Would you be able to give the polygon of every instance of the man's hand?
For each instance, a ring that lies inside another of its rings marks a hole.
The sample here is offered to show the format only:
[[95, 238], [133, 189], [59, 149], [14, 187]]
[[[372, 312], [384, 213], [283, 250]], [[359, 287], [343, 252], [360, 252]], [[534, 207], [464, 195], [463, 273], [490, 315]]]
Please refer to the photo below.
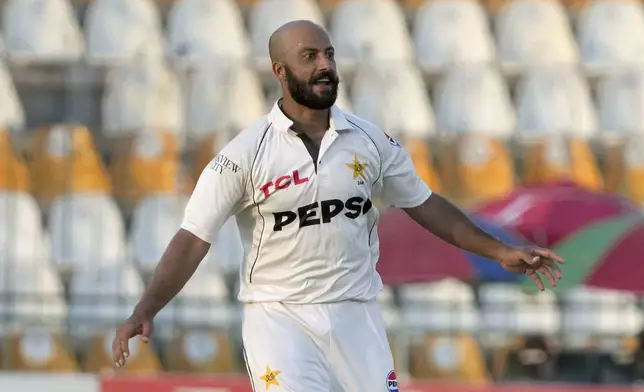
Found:
[[153, 328], [153, 321], [150, 319], [145, 319], [132, 316], [121, 325], [116, 332], [112, 345], [113, 359], [117, 368], [124, 366], [126, 361], [130, 354], [128, 343], [131, 338], [141, 335], [141, 342], [145, 343], [149, 343]]
[[543, 291], [545, 288], [542, 280], [538, 273], [539, 272], [547, 278], [552, 286], [556, 286], [556, 280], [561, 279], [562, 275], [558, 265], [564, 263], [564, 259], [555, 253], [549, 250], [535, 247], [529, 247], [525, 248], [510, 248], [501, 255], [498, 260], [506, 270], [519, 274], [525, 274], [534, 280], [539, 290]]

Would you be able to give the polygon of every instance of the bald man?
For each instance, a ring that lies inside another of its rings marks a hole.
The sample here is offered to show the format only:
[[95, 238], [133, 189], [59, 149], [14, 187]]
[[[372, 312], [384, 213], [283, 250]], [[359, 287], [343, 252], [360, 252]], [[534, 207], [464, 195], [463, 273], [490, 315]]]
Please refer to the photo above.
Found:
[[554, 260], [561, 260], [549, 250], [512, 248], [482, 231], [454, 206], [428, 188], [418, 176], [409, 157], [399, 143], [372, 124], [335, 106], [339, 83], [333, 45], [323, 28], [309, 21], [293, 21], [282, 26], [270, 37], [269, 46], [273, 72], [281, 84], [283, 95], [268, 113], [228, 143], [203, 171], [188, 204], [182, 225], [166, 250], [145, 293], [129, 319], [118, 329], [112, 347], [117, 368], [124, 365], [128, 354], [128, 340], [137, 335], [149, 342], [154, 316], [181, 290], [209, 249], [213, 237], [230, 216], [236, 216], [246, 255], [241, 269], [239, 299], [243, 304], [242, 346], [254, 391], [315, 392], [388, 392], [399, 391], [384, 323], [376, 297], [383, 286], [375, 267], [379, 256], [377, 226], [379, 215], [371, 200], [375, 196], [392, 206], [404, 209], [412, 219], [440, 238], [466, 250], [496, 260], [513, 272], [529, 274], [543, 290], [543, 283], [535, 271], [541, 271], [553, 284], [560, 275]]

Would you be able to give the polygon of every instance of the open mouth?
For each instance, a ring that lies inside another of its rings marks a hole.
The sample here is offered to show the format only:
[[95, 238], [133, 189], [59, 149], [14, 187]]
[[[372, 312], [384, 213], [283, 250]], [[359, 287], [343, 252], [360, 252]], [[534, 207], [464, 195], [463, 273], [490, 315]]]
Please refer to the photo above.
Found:
[[330, 78], [326, 77], [325, 78], [321, 78], [315, 81], [314, 84], [314, 85], [321, 86], [328, 86], [332, 85], [332, 82]]

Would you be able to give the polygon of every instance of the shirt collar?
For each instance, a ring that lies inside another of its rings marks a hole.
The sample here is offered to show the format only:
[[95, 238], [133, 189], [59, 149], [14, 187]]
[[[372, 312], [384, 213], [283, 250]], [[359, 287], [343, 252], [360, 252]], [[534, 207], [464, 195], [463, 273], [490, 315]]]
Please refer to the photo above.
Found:
[[[268, 115], [268, 119], [273, 125], [275, 127], [285, 132], [289, 130], [293, 124], [293, 121], [286, 116], [279, 105], [281, 98], [276, 101]], [[352, 130], [353, 127], [346, 118], [342, 110], [335, 105], [330, 108], [330, 130], [337, 131], [345, 131]]]

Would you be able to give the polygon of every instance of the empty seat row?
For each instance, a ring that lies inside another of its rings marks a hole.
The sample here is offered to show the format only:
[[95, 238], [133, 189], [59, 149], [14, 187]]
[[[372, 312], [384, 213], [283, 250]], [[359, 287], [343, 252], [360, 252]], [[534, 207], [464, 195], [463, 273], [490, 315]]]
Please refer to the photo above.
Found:
[[[324, 15], [314, 0], [263, 0], [254, 5], [249, 20], [249, 37], [245, 34], [243, 18], [234, 0], [178, 0], [170, 11], [167, 45], [163, 42], [160, 16], [152, 0], [95, 0], [90, 4], [86, 22], [85, 41], [67, 0], [9, 0], [4, 11], [4, 31], [8, 53], [15, 57], [48, 60], [73, 59], [81, 56], [86, 45], [90, 58], [98, 62], [112, 64], [137, 58], [154, 57], [167, 53], [180, 60], [196, 64], [215, 59], [224, 61], [245, 59], [252, 54], [262, 68], [268, 68], [267, 38], [278, 26], [290, 20], [309, 19], [324, 25]], [[413, 26], [414, 38], [408, 33], [404, 13], [396, 1], [347, 0], [342, 2], [334, 9], [329, 25], [342, 63], [346, 68], [370, 58], [378, 60], [409, 60], [415, 57], [428, 67], [440, 67], [456, 62], [488, 62], [497, 57], [494, 42], [483, 6], [477, 0], [429, 0], [417, 9]], [[528, 66], [534, 63], [575, 63], [581, 58], [584, 63], [594, 68], [626, 63], [641, 63], [644, 39], [644, 11], [637, 1], [602, 0], [590, 3], [579, 15], [576, 28], [579, 38], [579, 49], [575, 43], [564, 6], [555, 1], [513, 0], [504, 5], [496, 16], [495, 25], [500, 57], [511, 66]]]
[[[638, 203], [644, 202], [643, 186], [644, 172], [641, 155], [642, 135], [616, 140], [609, 140], [600, 146], [598, 154], [593, 151], [595, 147], [582, 138], [550, 135], [535, 135], [518, 138], [512, 145], [500, 139], [481, 134], [462, 134], [455, 137], [440, 138], [430, 142], [424, 137], [410, 137], [401, 139], [421, 177], [433, 189], [461, 202], [485, 201], [502, 197], [513, 189], [516, 184], [545, 185], [562, 180], [569, 180], [589, 189], [620, 193]], [[105, 166], [96, 149], [91, 135], [86, 128], [62, 125], [42, 129], [34, 134], [32, 147], [28, 150], [26, 162], [15, 152], [7, 132], [0, 132], [0, 150], [4, 153], [0, 162], [0, 189], [13, 192], [31, 192], [46, 211], [54, 200], [64, 195], [90, 193], [103, 195], [112, 193], [121, 203], [122, 208], [128, 213], [142, 200], [151, 196], [188, 196], [201, 172], [223, 144], [215, 137], [206, 138], [192, 159], [190, 172], [182, 168], [177, 138], [169, 133], [145, 131], [135, 137], [122, 141], [116, 148], [109, 165]]]
[[[150, 197], [143, 200], [134, 210], [130, 236], [127, 235], [125, 225], [117, 206], [109, 196], [98, 194], [77, 194], [57, 198], [51, 206], [47, 219], [47, 226], [43, 227], [43, 218], [33, 198], [25, 193], [0, 193], [0, 216], [2, 220], [0, 227], [0, 268], [43, 268], [47, 272], [50, 266], [60, 273], [67, 275], [86, 269], [125, 265], [135, 265], [145, 273], [149, 274], [153, 271], [170, 241], [178, 229], [181, 221], [186, 199], [173, 197]], [[207, 270], [223, 273], [235, 273], [245, 258], [234, 216], [213, 239], [213, 244], [204, 261]]]
[[[586, 137], [601, 135], [618, 135], [644, 132], [641, 96], [644, 92], [644, 67], [609, 74], [597, 84], [596, 102], [590, 85], [577, 69], [566, 67], [552, 67], [535, 69], [519, 80], [514, 102], [507, 82], [496, 68], [485, 66], [471, 66], [455, 67], [438, 80], [430, 93], [418, 69], [411, 62], [364, 67], [341, 88], [337, 104], [345, 110], [351, 111], [399, 137], [428, 137], [438, 133], [482, 133], [503, 137], [515, 134], [548, 134], [555, 133]], [[184, 75], [186, 80], [169, 70], [162, 62], [152, 62], [123, 68], [113, 72], [108, 80], [102, 104], [103, 130], [106, 136], [114, 138], [127, 137], [144, 129], [162, 129], [181, 136], [180, 143], [194, 144], [216, 133], [224, 143], [267, 111], [279, 94], [276, 89], [266, 100], [259, 78], [254, 71], [246, 67], [212, 68]], [[0, 91], [8, 93], [3, 98], [9, 104], [0, 108], [0, 124], [12, 128], [24, 123], [22, 108], [10, 80], [6, 79], [6, 89], [2, 85], [3, 79], [0, 73]]]

